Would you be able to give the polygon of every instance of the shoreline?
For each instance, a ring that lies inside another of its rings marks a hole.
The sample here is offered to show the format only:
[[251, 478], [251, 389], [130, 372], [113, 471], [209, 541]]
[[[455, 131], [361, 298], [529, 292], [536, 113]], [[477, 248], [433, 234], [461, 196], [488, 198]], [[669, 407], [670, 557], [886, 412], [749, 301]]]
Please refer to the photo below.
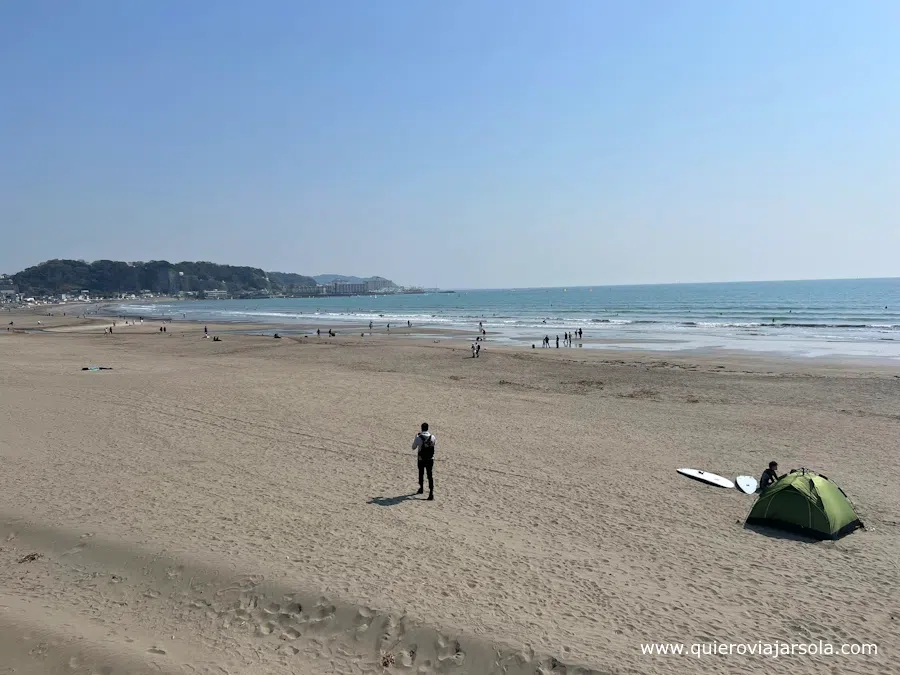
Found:
[[[900, 365], [894, 358], [840, 354], [808, 356], [788, 352], [714, 347], [700, 347], [684, 349], [654, 349], [661, 341], [650, 339], [585, 339], [582, 346], [542, 348], [537, 343], [533, 350], [530, 344], [505, 340], [494, 331], [489, 330], [482, 344], [484, 352], [533, 353], [550, 356], [555, 353], [568, 360], [627, 360], [631, 362], [687, 362], [697, 360], [741, 364], [760, 369], [772, 364], [782, 367], [807, 368], [871, 368], [888, 373], [897, 372]], [[145, 323], [115, 327], [116, 335], [156, 333], [160, 326], [171, 326], [173, 334], [187, 334], [208, 327], [210, 335], [259, 337], [270, 338], [275, 332], [285, 338], [316, 340], [315, 329], [323, 329], [323, 324], [238, 321], [204, 321], [191, 318], [145, 317]], [[347, 324], [340, 327], [335, 338], [329, 338], [324, 330], [320, 339], [354, 344], [360, 340], [376, 340], [379, 344], [404, 343], [426, 346], [435, 344], [468, 350], [478, 335], [477, 330], [438, 327], [425, 329], [402, 326], [388, 331], [382, 327], [369, 331], [367, 324]], [[103, 334], [103, 329], [121, 320], [122, 315], [104, 311], [108, 307], [100, 305], [84, 319], [77, 315], [60, 316], [59, 311], [71, 305], [61, 305], [51, 309], [53, 317], [46, 317], [47, 307], [7, 313], [16, 323], [13, 332], [28, 332], [52, 335], [79, 334]], [[85, 307], [78, 302], [74, 307]]]
[[[645, 325], [644, 321], [631, 324], [605, 323], [601, 321], [580, 324], [585, 336], [572, 347], [589, 350], [602, 349], [608, 351], [645, 351], [649, 353], [676, 355], [709, 352], [742, 352], [767, 354], [775, 358], [825, 359], [848, 359], [855, 362], [869, 362], [900, 363], [900, 332], [894, 337], [860, 338], [851, 332], [831, 338], [806, 334], [813, 329], [779, 324], [738, 330], [687, 324], [670, 327], [665, 324]], [[484, 321], [490, 342], [528, 349], [534, 344], [538, 349], [544, 335], [549, 335], [554, 344], [557, 333], [561, 340], [569, 328], [577, 328], [577, 321], [572, 320], [572, 326], [549, 324], [529, 328], [501, 323], [495, 317], [485, 316], [468, 320], [442, 319], [436, 316], [413, 321], [412, 331], [405, 326], [406, 319], [397, 320], [366, 314], [364, 318], [355, 312], [329, 313], [318, 316], [302, 315], [278, 316], [278, 312], [265, 312], [267, 321], [210, 315], [206, 318], [167, 316], [177, 321], [228, 323], [239, 325], [264, 323], [287, 333], [332, 328], [340, 332], [351, 330], [368, 330], [368, 320], [378, 321], [383, 332], [391, 322], [391, 334], [414, 334], [422, 338], [450, 335], [477, 337], [478, 321]], [[170, 305], [180, 302], [188, 309], [193, 301], [171, 301]], [[142, 315], [141, 309], [127, 312], [131, 316]]]

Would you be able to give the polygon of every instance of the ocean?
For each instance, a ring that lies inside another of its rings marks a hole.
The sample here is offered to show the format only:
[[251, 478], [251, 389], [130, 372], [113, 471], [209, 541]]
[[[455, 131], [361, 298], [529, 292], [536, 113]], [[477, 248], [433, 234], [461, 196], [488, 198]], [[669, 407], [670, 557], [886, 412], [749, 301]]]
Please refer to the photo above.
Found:
[[582, 328], [585, 348], [674, 351], [722, 349], [773, 353], [796, 356], [844, 356], [900, 359], [900, 278], [884, 279], [756, 282], [523, 289], [467, 290], [448, 293], [283, 299], [194, 301], [155, 303], [124, 303], [107, 309], [116, 313], [215, 322], [264, 322], [310, 324], [338, 329], [343, 325], [373, 322], [380, 327], [406, 325], [408, 320], [425, 335], [431, 328], [458, 328], [475, 330], [481, 320], [493, 341], [530, 347], [548, 334], [552, 340], [570, 330]]

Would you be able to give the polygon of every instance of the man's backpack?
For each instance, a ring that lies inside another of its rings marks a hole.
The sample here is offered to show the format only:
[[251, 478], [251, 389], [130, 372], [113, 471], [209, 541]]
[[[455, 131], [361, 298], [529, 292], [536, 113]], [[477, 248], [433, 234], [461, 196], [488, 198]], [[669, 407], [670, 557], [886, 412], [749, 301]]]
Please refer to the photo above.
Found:
[[434, 437], [430, 434], [426, 436], [420, 433], [419, 436], [421, 443], [418, 453], [419, 459], [426, 461], [432, 460], [435, 452], [435, 444]]

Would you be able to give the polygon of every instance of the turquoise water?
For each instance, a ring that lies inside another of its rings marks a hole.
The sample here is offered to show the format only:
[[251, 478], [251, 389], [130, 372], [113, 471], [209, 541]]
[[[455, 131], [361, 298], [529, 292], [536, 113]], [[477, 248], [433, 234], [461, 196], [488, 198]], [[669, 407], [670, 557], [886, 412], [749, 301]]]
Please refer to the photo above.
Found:
[[433, 327], [477, 329], [480, 320], [496, 340], [530, 345], [548, 333], [553, 340], [556, 334], [581, 327], [586, 348], [602, 341], [604, 348], [675, 350], [713, 348], [770, 351], [810, 356], [835, 354], [900, 358], [900, 279], [810, 281], [625, 286], [536, 289], [473, 290], [448, 293], [295, 299], [198, 301], [122, 305], [114, 311], [147, 316], [166, 316], [206, 321], [253, 321], [313, 324], [337, 328], [347, 324], [405, 325], [409, 321], [424, 332]]

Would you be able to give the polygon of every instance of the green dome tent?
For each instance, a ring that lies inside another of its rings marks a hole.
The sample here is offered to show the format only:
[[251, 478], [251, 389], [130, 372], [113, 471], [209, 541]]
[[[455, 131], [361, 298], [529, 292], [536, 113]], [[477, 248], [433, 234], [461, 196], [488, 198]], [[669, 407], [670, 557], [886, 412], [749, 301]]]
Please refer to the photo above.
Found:
[[787, 474], [764, 490], [750, 512], [745, 524], [771, 527], [794, 532], [818, 539], [837, 539], [863, 526], [853, 506], [842, 490], [828, 478], [802, 468]]

